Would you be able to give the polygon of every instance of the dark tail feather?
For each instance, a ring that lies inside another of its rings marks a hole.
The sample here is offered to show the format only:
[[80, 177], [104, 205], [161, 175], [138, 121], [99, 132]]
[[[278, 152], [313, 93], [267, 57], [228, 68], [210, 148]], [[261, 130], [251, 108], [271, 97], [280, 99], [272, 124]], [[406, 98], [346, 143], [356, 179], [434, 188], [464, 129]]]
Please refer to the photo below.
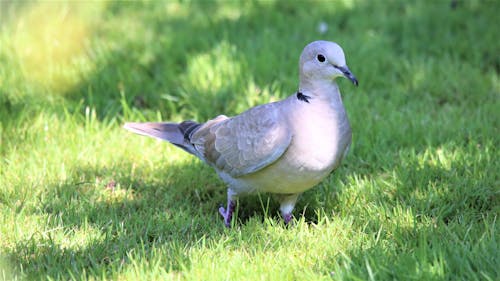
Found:
[[194, 148], [189, 141], [191, 136], [201, 124], [191, 121], [185, 121], [179, 124], [175, 123], [157, 123], [153, 122], [141, 123], [125, 123], [124, 128], [137, 134], [151, 137], [167, 141], [185, 150], [190, 153], [195, 154]]
[[183, 135], [185, 140], [190, 141], [191, 141], [191, 137], [192, 135], [202, 124], [192, 121], [182, 121], [178, 126], [179, 129]]

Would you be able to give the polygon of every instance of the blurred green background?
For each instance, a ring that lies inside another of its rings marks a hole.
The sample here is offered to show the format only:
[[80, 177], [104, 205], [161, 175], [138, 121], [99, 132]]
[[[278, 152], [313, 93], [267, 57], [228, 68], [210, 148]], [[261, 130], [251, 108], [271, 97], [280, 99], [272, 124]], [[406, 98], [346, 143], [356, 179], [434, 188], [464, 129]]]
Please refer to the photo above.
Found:
[[[163, 280], [167, 279], [208, 280], [260, 279], [265, 280], [498, 280], [500, 265], [498, 239], [499, 190], [500, 46], [498, 27], [499, 1], [374, 1], [352, 0], [318, 1], [1, 1], [0, 11], [0, 280]], [[125, 121], [207, 120], [219, 114], [235, 115], [254, 105], [282, 99], [298, 89], [298, 58], [305, 44], [318, 39], [335, 41], [344, 48], [348, 65], [361, 83], [357, 89], [346, 80], [338, 81], [353, 129], [353, 147], [342, 167], [320, 185], [304, 194], [295, 210], [296, 226], [287, 228], [281, 224], [275, 201], [265, 194], [240, 199], [236, 228], [225, 230], [216, 209], [225, 199], [225, 187], [209, 167], [167, 144], [129, 134], [120, 128]]]

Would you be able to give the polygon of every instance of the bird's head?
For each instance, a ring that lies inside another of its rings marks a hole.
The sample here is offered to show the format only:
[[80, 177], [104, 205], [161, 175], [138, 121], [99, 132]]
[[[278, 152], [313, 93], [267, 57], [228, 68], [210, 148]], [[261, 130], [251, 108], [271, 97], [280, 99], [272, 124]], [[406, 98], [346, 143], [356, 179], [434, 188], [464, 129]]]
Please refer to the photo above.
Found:
[[358, 86], [358, 81], [346, 65], [345, 56], [341, 47], [337, 43], [326, 41], [314, 41], [306, 46], [302, 52], [299, 63], [301, 84], [314, 81], [331, 81], [338, 77], [344, 77], [350, 80], [354, 85]]

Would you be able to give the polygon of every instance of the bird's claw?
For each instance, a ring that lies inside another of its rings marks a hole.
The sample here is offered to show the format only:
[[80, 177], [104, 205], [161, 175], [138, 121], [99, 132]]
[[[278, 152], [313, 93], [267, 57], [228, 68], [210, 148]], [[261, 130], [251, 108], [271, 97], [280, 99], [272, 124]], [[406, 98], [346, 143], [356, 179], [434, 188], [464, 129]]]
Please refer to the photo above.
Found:
[[219, 211], [220, 215], [224, 218], [224, 223], [226, 227], [230, 228], [231, 226], [231, 222], [233, 213], [236, 205], [234, 201], [229, 201], [227, 210], [222, 206], [219, 207]]
[[283, 217], [283, 218], [285, 225], [289, 225], [289, 224], [293, 217], [291, 213], [286, 213], [288, 214], [284, 214]]

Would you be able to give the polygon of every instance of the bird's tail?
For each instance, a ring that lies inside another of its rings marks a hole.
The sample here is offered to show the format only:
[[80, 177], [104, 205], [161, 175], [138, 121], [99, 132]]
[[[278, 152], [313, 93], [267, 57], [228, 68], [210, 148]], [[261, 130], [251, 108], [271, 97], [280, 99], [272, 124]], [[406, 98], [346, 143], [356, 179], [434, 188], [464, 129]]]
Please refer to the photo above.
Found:
[[179, 123], [158, 123], [154, 122], [138, 123], [133, 122], [129, 123], [125, 123], [124, 128], [137, 134], [151, 137], [170, 142], [171, 143], [179, 147], [192, 154], [197, 154], [195, 148], [190, 141], [192, 134], [202, 125], [193, 121], [186, 121]]

